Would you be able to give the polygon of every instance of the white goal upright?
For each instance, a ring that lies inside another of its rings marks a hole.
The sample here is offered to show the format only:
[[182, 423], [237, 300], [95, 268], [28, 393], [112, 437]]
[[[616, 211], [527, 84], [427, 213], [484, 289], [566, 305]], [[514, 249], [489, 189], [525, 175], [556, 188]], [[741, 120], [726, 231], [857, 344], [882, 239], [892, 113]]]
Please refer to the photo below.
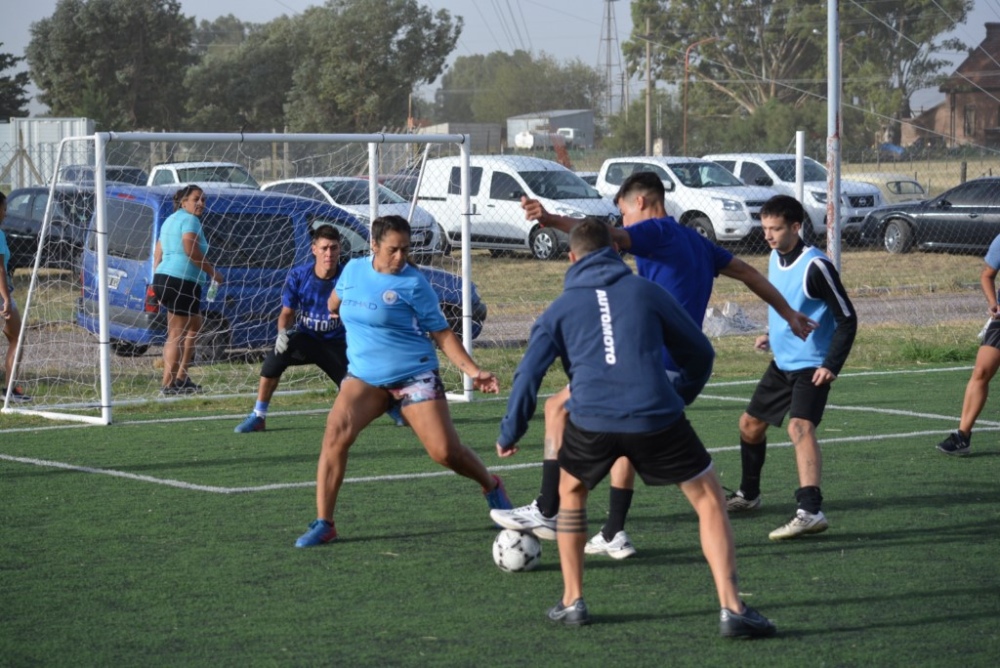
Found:
[[[365, 224], [379, 215], [380, 181], [394, 174], [419, 182], [423, 175], [422, 164], [428, 154], [461, 156], [461, 209], [450, 213], [461, 220], [462, 242], [450, 256], [434, 255], [432, 263], [463, 278], [461, 293], [461, 332], [465, 347], [471, 351], [473, 339], [472, 257], [470, 253], [469, 135], [359, 134], [107, 133], [63, 139], [52, 175], [34, 266], [16, 271], [16, 298], [23, 319], [10, 386], [20, 387], [32, 400], [21, 404], [4, 395], [2, 412], [110, 425], [115, 407], [136, 403], [162, 402], [164, 410], [175, 401], [159, 397], [161, 347], [155, 342], [146, 346], [113, 338], [108, 293], [125, 280], [151, 280], [151, 275], [134, 278], [109, 269], [109, 260], [141, 243], [132, 238], [113, 238], [124, 205], [121, 184], [108, 181], [109, 166], [151, 167], [166, 162], [237, 163], [262, 182], [309, 176], [367, 177], [369, 212], [357, 215]], [[256, 395], [262, 349], [241, 349], [238, 341], [225, 339], [226, 332], [211, 328], [209, 317], [198, 345], [210, 350], [221, 339], [229, 344], [210, 359], [200, 358], [192, 375], [208, 397]], [[291, 367], [282, 378], [281, 392], [329, 389], [329, 379], [314, 366]], [[94, 182], [72, 185], [56, 183], [61, 167], [81, 163], [93, 164]], [[468, 400], [472, 395], [471, 380], [443, 366], [450, 397]], [[260, 325], [274, 332], [279, 303], [253, 305], [262, 315]], [[49, 250], [57, 240], [73, 247], [70, 263], [56, 263]], [[246, 244], [288, 244], [281, 234], [246, 234]], [[82, 285], [82, 264], [84, 256], [97, 260]], [[214, 183], [195, 178], [192, 182], [204, 188], [211, 199]], [[268, 255], [269, 248], [246, 248], [247, 254]], [[239, 220], [253, 220], [254, 212], [247, 210]], [[226, 280], [240, 280], [240, 272], [234, 271]], [[145, 258], [153, 248], [144, 246], [140, 250]], [[212, 326], [225, 327], [225, 322], [217, 318]], [[118, 193], [109, 205], [108, 191]], [[231, 244], [239, 235], [226, 237]]]

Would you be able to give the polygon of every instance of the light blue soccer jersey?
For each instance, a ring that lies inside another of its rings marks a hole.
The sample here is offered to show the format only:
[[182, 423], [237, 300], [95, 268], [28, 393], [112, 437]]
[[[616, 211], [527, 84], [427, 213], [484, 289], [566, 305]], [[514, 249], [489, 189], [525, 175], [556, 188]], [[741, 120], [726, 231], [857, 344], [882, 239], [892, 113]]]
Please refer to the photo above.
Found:
[[768, 307], [769, 338], [776, 365], [781, 370], [787, 372], [822, 366], [830, 347], [836, 326], [834, 315], [823, 300], [809, 294], [807, 287], [808, 268], [815, 263], [821, 263], [827, 258], [821, 251], [813, 247], [806, 247], [798, 258], [789, 266], [782, 268], [777, 250], [772, 251], [769, 261], [768, 279], [785, 298], [792, 309], [799, 311], [819, 323], [819, 327], [811, 333], [805, 341], [798, 338], [784, 319], [780, 317], [772, 306]]
[[8, 286], [10, 286], [10, 270], [9, 266], [11, 258], [11, 254], [6, 239], [5, 233], [0, 229], [0, 253], [3, 257], [4, 268], [7, 274], [8, 280]]
[[203, 255], [208, 252], [208, 244], [203, 232], [200, 220], [195, 216], [184, 210], [180, 209], [167, 218], [161, 226], [159, 239], [161, 244], [162, 254], [162, 261], [155, 269], [156, 273], [196, 282], [204, 282], [207, 278], [200, 269], [193, 264], [185, 252], [182, 239], [184, 234], [193, 233], [197, 235], [198, 245]]
[[344, 328], [339, 318], [334, 317], [329, 313], [328, 301], [343, 267], [338, 267], [337, 273], [331, 279], [322, 279], [316, 275], [314, 261], [307, 264], [298, 266], [289, 271], [281, 294], [282, 307], [295, 310], [295, 330], [323, 341], [343, 340], [345, 335]]
[[440, 309], [435, 291], [420, 271], [407, 264], [399, 274], [385, 274], [375, 271], [371, 256], [352, 260], [346, 265], [334, 289], [341, 299], [340, 316], [347, 334], [348, 373], [372, 385], [385, 386], [439, 367], [435, 344], [425, 333], [448, 329], [448, 324]]

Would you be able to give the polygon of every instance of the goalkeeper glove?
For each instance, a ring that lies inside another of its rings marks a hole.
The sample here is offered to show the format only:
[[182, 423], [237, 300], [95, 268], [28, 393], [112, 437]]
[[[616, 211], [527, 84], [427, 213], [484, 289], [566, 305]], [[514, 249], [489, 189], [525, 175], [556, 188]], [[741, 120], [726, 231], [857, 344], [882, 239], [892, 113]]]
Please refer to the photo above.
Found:
[[295, 333], [295, 329], [287, 329], [279, 330], [275, 343], [274, 350], [275, 354], [282, 354], [287, 350], [290, 337]]

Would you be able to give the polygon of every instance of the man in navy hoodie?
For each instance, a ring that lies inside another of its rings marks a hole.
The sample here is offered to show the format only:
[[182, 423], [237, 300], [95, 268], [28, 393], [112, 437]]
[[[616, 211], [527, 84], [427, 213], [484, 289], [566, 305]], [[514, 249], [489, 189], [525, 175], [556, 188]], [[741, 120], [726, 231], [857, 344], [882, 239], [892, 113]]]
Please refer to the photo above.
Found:
[[[714, 349], [685, 309], [662, 287], [634, 275], [617, 254], [608, 226], [590, 219], [574, 227], [570, 236], [570, 268], [566, 274], [564, 291], [533, 325], [527, 349], [516, 371], [497, 447], [500, 456], [513, 455], [537, 406], [537, 392], [549, 366], [559, 357], [570, 380], [569, 418], [559, 453], [561, 503], [557, 523], [557, 537], [564, 583], [563, 598], [547, 613], [551, 621], [571, 625], [589, 624], [590, 619], [582, 593], [584, 547], [587, 539], [587, 492], [605, 478], [618, 458], [626, 457], [647, 486], [678, 485], [698, 513], [703, 552], [714, 576], [721, 608], [720, 633], [727, 637], [773, 636], [775, 625], [740, 600], [732, 532], [726, 511], [726, 501], [711, 458], [684, 415], [684, 407], [695, 399], [711, 375]], [[664, 346], [677, 363], [677, 374], [666, 375], [661, 364]]]

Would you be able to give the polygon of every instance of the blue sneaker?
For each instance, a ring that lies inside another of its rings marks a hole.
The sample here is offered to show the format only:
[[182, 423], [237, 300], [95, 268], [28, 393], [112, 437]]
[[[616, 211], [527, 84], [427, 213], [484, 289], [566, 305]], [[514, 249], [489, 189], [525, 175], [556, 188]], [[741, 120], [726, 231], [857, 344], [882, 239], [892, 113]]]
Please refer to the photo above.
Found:
[[484, 496], [490, 509], [511, 510], [513, 506], [506, 492], [502, 479], [498, 475], [493, 475], [496, 485], [492, 491], [484, 492]]
[[334, 524], [323, 519], [315, 519], [309, 526], [309, 530], [297, 539], [295, 546], [299, 548], [316, 546], [328, 543], [333, 541], [337, 538], [337, 534]]
[[386, 415], [393, 419], [395, 422], [397, 427], [403, 427], [407, 426], [407, 424], [401, 413], [401, 407], [398, 405], [394, 405], [386, 411]]
[[234, 429], [234, 433], [244, 433], [261, 432], [265, 431], [265, 427], [266, 421], [264, 417], [259, 416], [255, 413], [252, 413]]

